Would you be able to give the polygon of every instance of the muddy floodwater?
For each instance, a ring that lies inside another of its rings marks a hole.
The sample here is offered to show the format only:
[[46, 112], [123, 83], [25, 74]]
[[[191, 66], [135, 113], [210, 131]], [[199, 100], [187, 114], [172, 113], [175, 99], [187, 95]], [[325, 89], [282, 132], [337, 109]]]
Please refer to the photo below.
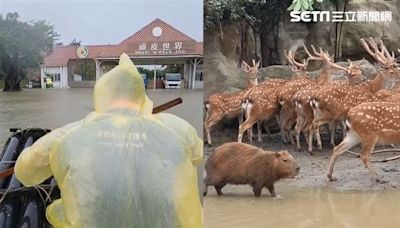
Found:
[[[222, 189], [223, 195], [218, 197], [212, 185], [208, 189], [208, 194], [204, 199], [204, 219], [206, 228], [217, 228], [228, 227], [233, 228], [252, 227], [332, 227], [359, 228], [370, 227], [389, 228], [400, 227], [400, 159], [384, 163], [380, 162], [371, 163], [376, 171], [387, 183], [376, 183], [371, 179], [368, 171], [364, 166], [360, 159], [350, 154], [346, 153], [339, 157], [335, 166], [334, 175], [338, 180], [334, 182], [328, 182], [326, 176], [329, 160], [333, 149], [329, 144], [329, 138], [323, 135], [324, 147], [322, 151], [315, 151], [313, 157], [305, 152], [299, 152], [290, 145], [283, 144], [279, 135], [273, 135], [271, 139], [264, 135], [264, 143], [253, 142], [253, 144], [264, 149], [274, 151], [287, 150], [294, 156], [301, 168], [300, 174], [294, 179], [281, 180], [275, 184], [275, 191], [279, 197], [275, 199], [271, 198], [267, 189], [264, 189], [260, 198], [255, 198], [252, 189], [248, 186], [236, 186], [228, 185]], [[214, 142], [214, 146], [205, 146], [206, 158], [213, 152], [216, 147], [226, 142], [234, 141], [238, 138], [235, 131], [225, 129], [214, 131], [212, 135]], [[377, 160], [397, 155], [400, 153], [391, 153], [373, 154], [371, 160]], [[355, 147], [351, 150], [358, 153], [361, 148]], [[377, 149], [385, 148], [378, 145]]]
[[[26, 89], [21, 92], [11, 93], [0, 92], [0, 146], [2, 147], [9, 136], [9, 128], [21, 127], [22, 128], [33, 127], [48, 128], [52, 129], [77, 120], [81, 119], [93, 110], [93, 106], [92, 97], [93, 89], [49, 89], [45, 90], [39, 89]], [[146, 94], [152, 99], [156, 106], [179, 97], [183, 98], [183, 103], [167, 111], [165, 111], [180, 116], [195, 126], [199, 133], [202, 134], [202, 111], [203, 96], [201, 90], [185, 90], [148, 90]]]
[[253, 198], [251, 189], [246, 187], [226, 190], [226, 195], [218, 197], [214, 191], [210, 192], [204, 202], [204, 219], [206, 228], [220, 228], [227, 227], [233, 228], [284, 227], [297, 227], [301, 228], [316, 227], [349, 228], [391, 228], [400, 227], [400, 192], [396, 191], [358, 192], [351, 191], [345, 192], [340, 192], [332, 190], [319, 188], [294, 190], [293, 188], [286, 188], [278, 185], [276, 188], [279, 198], [273, 199], [264, 193], [260, 198]]

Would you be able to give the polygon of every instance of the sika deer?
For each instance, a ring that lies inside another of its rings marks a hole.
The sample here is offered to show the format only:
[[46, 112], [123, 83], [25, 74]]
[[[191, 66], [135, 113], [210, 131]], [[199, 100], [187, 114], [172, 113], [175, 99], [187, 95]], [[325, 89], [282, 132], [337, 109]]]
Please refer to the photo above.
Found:
[[373, 48], [375, 52], [371, 51], [367, 43], [362, 39], [361, 39], [363, 46], [381, 65], [384, 69], [379, 72], [373, 80], [366, 82], [364, 82], [354, 86], [334, 85], [327, 86], [323, 90], [319, 90], [312, 98], [310, 103], [314, 113], [314, 119], [312, 125], [312, 130], [318, 130], [320, 125], [332, 121], [343, 121], [346, 119], [348, 111], [353, 107], [363, 102], [370, 102], [376, 100], [375, 94], [381, 89], [388, 88], [393, 80], [397, 78], [397, 73], [398, 71], [394, 64], [395, 58], [385, 53], [385, 47], [381, 41], [381, 51], [372, 39], [369, 40], [369, 44]]
[[[263, 86], [259, 86], [253, 89], [247, 96], [243, 105], [244, 106], [247, 118], [239, 127], [238, 142], [242, 142], [242, 137], [244, 132], [252, 127], [255, 123], [263, 120], [267, 120], [271, 118], [277, 114], [279, 110], [279, 104], [277, 98], [277, 94], [282, 87], [291, 82], [282, 81], [276, 80], [278, 81], [272, 81], [269, 85], [267, 81]], [[293, 78], [299, 79], [308, 76], [306, 70], [307, 66], [307, 62], [300, 63], [295, 60], [293, 51], [291, 50], [286, 56], [290, 64], [292, 65], [294, 73]], [[261, 139], [260, 129], [258, 132], [259, 142]]]
[[244, 60], [241, 65], [242, 70], [246, 72], [246, 74], [248, 89], [232, 93], [219, 93], [213, 94], [205, 101], [206, 115], [206, 119], [204, 123], [204, 127], [207, 138], [207, 142], [210, 146], [212, 144], [210, 132], [212, 127], [225, 117], [231, 118], [238, 117], [239, 123], [240, 125], [243, 121], [243, 113], [241, 105], [242, 102], [251, 88], [258, 85], [257, 77], [259, 73], [257, 68], [261, 65], [258, 61], [257, 65], [253, 59], [253, 67], [249, 66]]
[[[339, 145], [335, 147], [329, 164], [329, 168], [327, 176], [330, 181], [336, 180], [332, 175], [335, 162], [338, 156], [359, 143], [362, 144], [361, 159], [370, 172], [374, 179], [379, 182], [382, 182], [370, 164], [369, 157], [377, 143], [388, 144], [400, 143], [400, 102], [366, 102], [350, 108], [347, 115], [347, 124], [349, 131], [345, 138]], [[381, 51], [372, 38], [370, 38], [368, 44], [361, 38], [361, 42], [368, 53], [374, 57], [383, 68], [371, 82], [362, 84], [364, 91], [375, 92], [379, 95], [378, 89], [391, 86], [391, 82], [400, 80], [400, 74], [394, 53], [390, 54], [387, 50], [382, 41], [380, 41]], [[370, 45], [374, 50], [370, 50]]]
[[369, 160], [371, 154], [376, 144], [393, 144], [400, 143], [400, 102], [365, 102], [355, 107], [351, 108], [348, 114], [348, 119], [346, 123], [349, 130], [345, 138], [339, 145], [335, 147], [329, 164], [328, 177], [329, 181], [335, 181], [336, 179], [332, 175], [335, 162], [338, 156], [339, 156], [344, 152], [361, 143], [362, 150], [361, 153], [361, 159], [364, 164], [374, 179], [378, 182], [385, 183], [378, 177]]
[[[275, 116], [277, 119], [277, 112], [271, 110], [274, 106], [275, 103], [277, 103], [276, 94], [277, 89], [289, 81], [284, 79], [272, 79], [264, 81], [257, 87], [252, 88], [244, 100], [242, 107], [244, 111], [247, 119], [250, 114], [250, 111], [252, 116], [258, 116], [260, 117], [257, 123], [257, 129], [258, 141], [262, 143], [262, 123], [267, 120], [269, 120], [271, 116], [269, 116], [270, 112], [275, 112]], [[263, 125], [268, 134], [270, 137], [270, 132], [267, 126]], [[252, 142], [252, 134], [250, 134], [249, 141]], [[248, 131], [252, 131], [253, 126], [248, 129]], [[254, 114], [258, 111], [262, 113]], [[250, 109], [254, 109], [251, 113]], [[254, 108], [253, 105], [258, 106]], [[266, 115], [262, 117], [265, 113]]]
[[[296, 112], [295, 112], [292, 100], [294, 95], [301, 89], [315, 82], [309, 76], [308, 72], [299, 77], [293, 77], [293, 80], [287, 83], [282, 87], [278, 93], [278, 99], [281, 106], [280, 118], [282, 138], [286, 144], [289, 139], [293, 144], [293, 139], [289, 133], [289, 130], [293, 128], [293, 126], [296, 122]], [[304, 61], [303, 65], [298, 64], [294, 59], [294, 55], [286, 55], [286, 56], [291, 64], [300, 68], [301, 69], [305, 70], [308, 65], [308, 60], [324, 60], [320, 57], [311, 55], [308, 51], [304, 45], [303, 46], [305, 49], [307, 54], [309, 55], [308, 59]], [[320, 79], [325, 79], [324, 77], [329, 74], [321, 74]], [[293, 70], [294, 72], [299, 71], [294, 66]]]
[[[313, 111], [310, 106], [310, 100], [313, 95], [320, 89], [324, 87], [327, 83], [331, 82], [331, 78], [332, 74], [331, 69], [333, 68], [341, 70], [348, 71], [348, 69], [334, 63], [328, 52], [323, 52], [321, 48], [319, 52], [316, 51], [313, 45], [311, 45], [314, 55], [312, 55], [304, 45], [303, 46], [310, 59], [315, 60], [322, 60], [324, 63], [322, 70], [319, 76], [316, 78], [315, 83], [307, 85], [306, 87], [300, 89], [292, 98], [295, 112], [296, 112], [296, 121], [295, 130], [297, 150], [301, 150], [300, 143], [300, 134], [302, 131], [306, 138], [309, 148], [309, 152], [312, 156], [312, 138], [313, 132], [310, 131], [310, 126], [313, 120], [314, 116]], [[320, 136], [318, 131], [317, 138], [318, 142], [321, 142]], [[331, 130], [335, 128], [331, 126]]]

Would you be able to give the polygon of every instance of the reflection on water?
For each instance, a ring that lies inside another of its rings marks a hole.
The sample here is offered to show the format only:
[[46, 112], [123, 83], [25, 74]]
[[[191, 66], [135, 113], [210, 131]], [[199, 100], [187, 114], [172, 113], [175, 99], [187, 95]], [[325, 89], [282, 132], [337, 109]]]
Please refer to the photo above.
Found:
[[205, 198], [204, 205], [204, 219], [206, 228], [217, 227], [314, 227], [344, 227], [348, 228], [361, 227], [400, 227], [400, 191], [360, 192], [340, 192], [323, 189], [309, 189], [297, 190], [279, 187], [276, 192], [282, 197], [274, 199], [264, 193], [261, 198], [254, 198], [250, 189], [244, 188], [238, 193], [230, 193], [228, 190], [226, 196], [217, 197], [214, 191]]

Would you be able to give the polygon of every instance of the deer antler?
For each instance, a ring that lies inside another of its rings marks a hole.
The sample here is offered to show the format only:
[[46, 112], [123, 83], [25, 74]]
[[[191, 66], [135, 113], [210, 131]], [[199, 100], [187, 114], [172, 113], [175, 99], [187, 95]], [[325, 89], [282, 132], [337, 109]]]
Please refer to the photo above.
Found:
[[306, 70], [308, 65], [308, 60], [303, 59], [303, 63], [297, 62], [295, 59], [295, 53], [293, 53], [293, 50], [289, 50], [288, 52], [285, 51], [284, 53], [286, 57], [287, 58], [289, 63], [298, 70]]
[[346, 60], [350, 63], [349, 68], [352, 68], [353, 66], [353, 62], [349, 59]]
[[333, 62], [333, 58], [331, 58], [328, 51], [323, 51], [321, 47], [319, 47], [319, 51], [318, 53], [313, 45], [311, 45], [311, 47], [314, 53], [317, 57], [320, 60], [324, 61], [326, 65], [337, 69], [345, 71], [348, 73], [349, 73], [349, 69], [345, 67], [339, 65]]
[[350, 62], [351, 65], [347, 68], [339, 65], [331, 61], [331, 59], [327, 60], [329, 59], [327, 59], [325, 60], [327, 65], [333, 68], [337, 69], [342, 70], [348, 73], [350, 72], [350, 69], [348, 69], [352, 67], [352, 63]]
[[315, 55], [315, 56], [311, 54], [305, 45], [303, 43], [303, 47], [305, 51], [308, 56], [308, 60], [323, 60], [323, 59], [320, 55], [320, 53], [317, 53], [314, 46], [312, 44], [311, 47], [312, 49]]
[[[375, 41], [374, 41], [372, 37], [371, 36], [368, 40], [368, 44], [362, 37], [360, 40], [365, 50], [381, 65], [385, 67], [392, 65], [395, 61], [395, 58], [393, 58], [394, 53], [393, 52], [391, 56], [383, 43], [381, 39], [380, 42], [381, 50], [379, 50], [379, 48]], [[373, 50], [371, 50], [370, 46], [371, 46]]]
[[260, 65], [260, 62], [262, 61], [258, 61], [257, 64], [253, 58], [252, 62], [253, 64], [253, 68], [258, 69]]
[[[286, 49], [284, 52], [284, 54], [290, 65], [294, 65], [293, 61], [292, 60], [292, 53], [290, 50], [289, 53]], [[400, 48], [399, 51], [400, 53]]]
[[381, 49], [382, 49], [381, 53], [385, 53], [384, 54], [388, 60], [389, 61], [388, 64], [392, 64], [396, 62], [396, 60], [395, 53], [393, 52], [390, 53], [387, 49], [385, 45], [384, 45], [382, 40], [380, 40]]

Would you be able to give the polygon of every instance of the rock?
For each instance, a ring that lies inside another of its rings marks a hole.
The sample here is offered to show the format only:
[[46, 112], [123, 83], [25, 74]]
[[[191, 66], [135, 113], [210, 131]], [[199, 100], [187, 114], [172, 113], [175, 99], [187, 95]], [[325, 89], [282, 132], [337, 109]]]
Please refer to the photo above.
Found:
[[[250, 62], [251, 59], [260, 59], [257, 57], [259, 50], [256, 49], [261, 45], [255, 45], [260, 41], [256, 39], [252, 28], [239, 23], [224, 23], [222, 35], [218, 30], [210, 30], [205, 31], [204, 60], [204, 72], [206, 76], [205, 81], [205, 88], [207, 88], [204, 93], [206, 97], [215, 92], [234, 91], [238, 89], [243, 89], [247, 87], [246, 77], [244, 73], [240, 68], [241, 55], [243, 54], [246, 61]], [[241, 32], [246, 32], [245, 42], [242, 42]], [[242, 43], [247, 43], [243, 48]]]
[[[377, 73], [377, 71], [373, 64], [371, 64], [368, 60], [364, 59], [361, 60], [353, 61], [352, 60], [353, 64], [360, 64], [363, 75], [369, 79], [373, 79]], [[337, 62], [337, 64], [345, 67], [349, 66], [349, 62]], [[339, 71], [335, 74], [339, 74], [343, 76], [343, 71]]]
[[392, 11], [392, 22], [369, 22], [367, 23], [363, 22], [357, 23], [353, 22], [345, 23], [343, 27], [343, 31], [342, 50], [343, 56], [349, 56], [359, 58], [366, 55], [366, 54], [360, 44], [359, 38], [364, 37], [372, 37], [376, 40], [382, 39], [389, 50], [397, 50], [400, 46], [399, 40], [400, 34], [400, 12], [399, 8], [400, 4], [399, 1], [369, 0], [358, 0], [349, 2], [348, 9], [347, 11]]
[[285, 65], [274, 65], [270, 66], [263, 68], [260, 69], [261, 76], [261, 80], [264, 80], [270, 78], [284, 78], [289, 79], [292, 77], [293, 73], [293, 72], [290, 67], [291, 66]]
[[[312, 44], [317, 47], [321, 47], [332, 55], [334, 54], [336, 39], [336, 24], [331, 22], [317, 23], [290, 23], [289, 13], [279, 22], [277, 42], [272, 42], [271, 34], [261, 37], [253, 31], [252, 27], [244, 22], [225, 21], [222, 25], [222, 33], [218, 28], [206, 30], [204, 34], [204, 55], [205, 93], [206, 97], [215, 92], [232, 91], [246, 87], [245, 75], [239, 67], [242, 59], [249, 61], [253, 59], [260, 60], [261, 50], [276, 50], [279, 60], [283, 65], [287, 63], [283, 53], [293, 47], [298, 47], [297, 58], [306, 58], [306, 56], [300, 45], [305, 44], [308, 48]], [[362, 64], [363, 74], [370, 79], [377, 73], [373, 65], [375, 61], [366, 53], [360, 43], [360, 38], [373, 36], [377, 40], [382, 39], [390, 51], [397, 51], [400, 47], [400, 1], [388, 0], [353, 0], [348, 3], [346, 11], [391, 11], [393, 17], [391, 23], [378, 23], [366, 22], [362, 23], [350, 22], [343, 23], [342, 38], [342, 47], [341, 51], [343, 60], [349, 58], [353, 60], [367, 58]], [[272, 65], [261, 69], [261, 75], [260, 80], [276, 77], [291, 78], [292, 74], [289, 66]], [[315, 5], [315, 9], [334, 11], [336, 7], [330, 0]], [[311, 61], [309, 65], [313, 77], [318, 76], [322, 64], [318, 61]], [[337, 71], [334, 78], [343, 78], [343, 73]], [[260, 39], [266, 40], [265, 44], [267, 48], [261, 47]], [[273, 58], [269, 55], [264, 53], [264, 58]], [[262, 59], [263, 64], [268, 63], [267, 59]], [[349, 63], [345, 62], [340, 64], [346, 65]]]

